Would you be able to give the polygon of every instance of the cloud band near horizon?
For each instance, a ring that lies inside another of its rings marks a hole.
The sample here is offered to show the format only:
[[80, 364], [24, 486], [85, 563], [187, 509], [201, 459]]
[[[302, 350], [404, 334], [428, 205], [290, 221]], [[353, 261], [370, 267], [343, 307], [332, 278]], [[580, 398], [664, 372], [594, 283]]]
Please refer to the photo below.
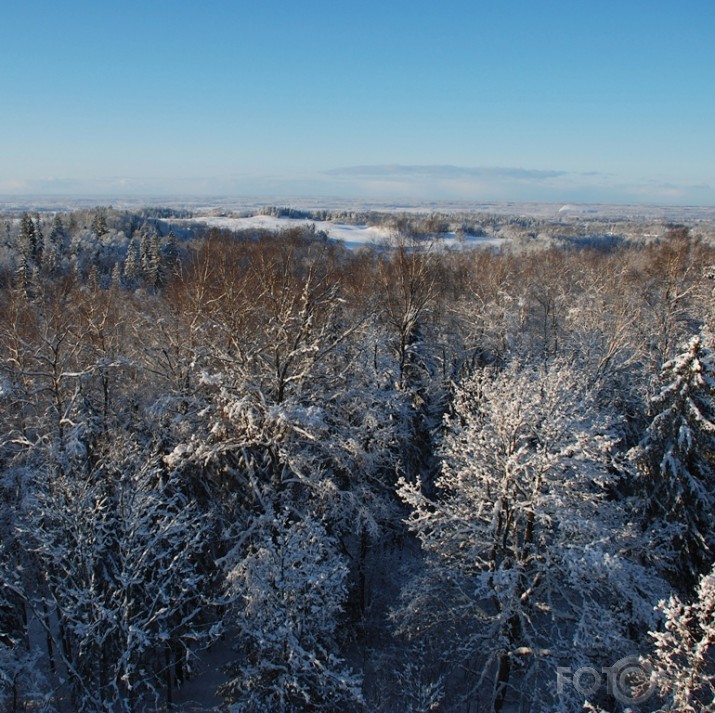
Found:
[[212, 177], [172, 177], [56, 178], [0, 181], [0, 194], [14, 195], [123, 196], [227, 195], [316, 197], [323, 196], [347, 199], [384, 199], [551, 202], [556, 203], [610, 203], [715, 206], [715, 192], [709, 184], [689, 185], [642, 179], [631, 179], [595, 171], [578, 173], [557, 169], [541, 169], [517, 167], [461, 166], [446, 164], [386, 164], [382, 165], [359, 165], [284, 174], [246, 173]]

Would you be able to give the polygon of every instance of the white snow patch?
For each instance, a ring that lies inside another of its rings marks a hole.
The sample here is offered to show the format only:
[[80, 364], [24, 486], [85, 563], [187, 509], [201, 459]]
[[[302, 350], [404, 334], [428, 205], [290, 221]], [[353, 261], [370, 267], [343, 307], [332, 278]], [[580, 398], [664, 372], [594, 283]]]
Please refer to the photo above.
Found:
[[12, 392], [12, 386], [9, 380], [4, 377], [0, 376], [0, 398], [6, 398], [10, 396]]
[[[289, 218], [260, 215], [247, 217], [226, 217], [200, 216], [189, 219], [185, 222], [201, 223], [211, 227], [234, 231], [257, 229], [277, 232], [291, 228], [314, 226], [316, 233], [323, 232], [331, 239], [342, 242], [347, 248], [354, 250], [369, 246], [375, 247], [388, 245], [398, 237], [391, 228], [361, 224], [356, 225], [298, 218]], [[425, 244], [431, 239], [435, 246], [455, 248], [463, 248], [479, 246], [498, 246], [507, 241], [502, 238], [479, 237], [468, 235], [459, 238], [454, 232], [429, 236]]]
[[277, 232], [297, 227], [307, 227], [314, 226], [316, 233], [323, 231], [330, 239], [343, 241], [351, 249], [369, 245], [383, 244], [391, 239], [391, 231], [385, 228], [362, 225], [353, 225], [306, 219], [283, 218], [261, 215], [246, 217], [196, 217], [187, 222], [202, 223], [211, 227], [235, 231], [256, 229]]

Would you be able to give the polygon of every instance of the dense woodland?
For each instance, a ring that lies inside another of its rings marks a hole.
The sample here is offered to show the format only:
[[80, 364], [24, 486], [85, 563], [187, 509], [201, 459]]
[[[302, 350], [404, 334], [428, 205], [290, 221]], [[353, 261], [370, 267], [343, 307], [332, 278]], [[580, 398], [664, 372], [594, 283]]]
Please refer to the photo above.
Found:
[[[517, 224], [521, 238], [501, 249], [445, 250], [427, 235], [445, 229], [440, 217], [402, 217], [391, 246], [350, 251], [307, 228], [236, 234], [175, 223], [182, 215], [101, 210], [7, 216], [0, 226], [0, 711], [145, 711], [170, 709], [207, 650], [227, 651], [218, 694], [232, 713], [320, 711], [507, 713], [518, 711], [714, 711], [715, 575], [715, 363], [713, 338], [715, 247], [688, 226], [660, 226], [658, 237], [642, 240], [585, 235], [540, 241], [537, 225]], [[494, 229], [474, 219], [463, 230]]]

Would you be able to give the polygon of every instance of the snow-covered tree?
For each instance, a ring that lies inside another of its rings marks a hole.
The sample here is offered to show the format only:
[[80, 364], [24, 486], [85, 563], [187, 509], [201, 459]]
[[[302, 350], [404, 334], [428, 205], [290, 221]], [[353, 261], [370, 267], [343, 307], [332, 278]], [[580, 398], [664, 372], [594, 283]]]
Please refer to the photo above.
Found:
[[693, 337], [680, 355], [664, 364], [661, 375], [661, 390], [652, 400], [652, 417], [639, 446], [632, 451], [640, 475], [638, 484], [644, 500], [644, 520], [653, 537], [655, 550], [668, 557], [671, 572], [676, 578], [683, 575], [693, 584], [708, 571], [715, 557], [715, 530], [712, 523], [712, 514], [715, 504], [715, 356], [700, 335]]
[[124, 276], [128, 284], [132, 286], [138, 281], [142, 273], [142, 268], [140, 260], [140, 248], [136, 240], [132, 238], [128, 245], [125, 259], [123, 269]]
[[111, 276], [111, 286], [117, 288], [121, 287], [123, 282], [123, 274], [122, 265], [119, 261], [114, 264], [112, 269]]
[[32, 218], [28, 213], [24, 213], [21, 218], [20, 227], [20, 231], [18, 239], [19, 243], [18, 247], [20, 254], [24, 256], [27, 261], [36, 264], [38, 261], [38, 250], [41, 250], [41, 246], [38, 246], [37, 231], [35, 224]]
[[143, 266], [147, 282], [150, 287], [157, 289], [163, 286], [166, 280], [165, 269], [162, 257], [161, 249], [158, 235], [154, 233], [149, 237], [146, 252], [146, 259], [143, 258]]
[[715, 571], [712, 571], [699, 582], [696, 599], [688, 605], [675, 596], [671, 596], [667, 601], [662, 601], [659, 606], [665, 618], [662, 629], [651, 634], [656, 643], [653, 655], [648, 661], [653, 670], [650, 684], [655, 686], [663, 698], [664, 704], [660, 710], [681, 713], [715, 712]]
[[166, 271], [169, 275], [173, 275], [176, 271], [180, 264], [180, 255], [176, 236], [174, 232], [170, 231], [168, 235], [162, 251], [162, 256]]
[[395, 243], [391, 257], [378, 263], [379, 297], [382, 301], [380, 312], [384, 316], [392, 332], [389, 344], [395, 355], [398, 365], [398, 382], [401, 388], [409, 388], [412, 382], [419, 379], [423, 368], [420, 363], [419, 347], [422, 325], [437, 295], [434, 251], [423, 249], [400, 238]]
[[108, 233], [109, 229], [107, 225], [107, 217], [106, 210], [100, 208], [96, 208], [92, 220], [91, 227], [94, 234], [97, 239], [102, 239], [104, 235]]
[[577, 369], [565, 363], [551, 363], [544, 369], [514, 362], [501, 373], [481, 369], [459, 387], [443, 448], [443, 463], [435, 498], [427, 498], [420, 485], [401, 482], [400, 495], [412, 510], [407, 522], [425, 550], [427, 567], [405, 590], [405, 602], [397, 617], [410, 636], [442, 636], [443, 655], [472, 673], [466, 696], [491, 700], [489, 710], [500, 710], [510, 699], [530, 700], [534, 711], [538, 702], [548, 711], [574, 702], [558, 701], [554, 689], [544, 685], [543, 671], [554, 671], [558, 665], [605, 665], [618, 652], [629, 653], [628, 631], [643, 631], [652, 623], [651, 604], [659, 585], [628, 558], [635, 541], [619, 503], [612, 498], [614, 442], [609, 423], [595, 416]]
[[122, 457], [101, 462], [88, 475], [44, 473], [25, 534], [28, 549], [33, 552], [44, 579], [30, 599], [38, 610], [42, 601], [49, 601], [58, 628], [48, 627], [47, 634], [57, 638], [57, 649], [66, 668], [74, 704], [78, 710], [134, 710], [138, 704], [158, 703], [166, 683], [169, 696], [177, 650], [181, 658], [208, 639], [205, 578], [200, 561], [205, 547], [208, 522], [186, 499], [151, 459], [142, 466], [142, 455], [128, 443], [122, 443]]
[[66, 236], [66, 234], [61, 214], [57, 213], [53, 218], [52, 227], [49, 234], [49, 239], [52, 244], [58, 246], [62, 246]]
[[0, 540], [0, 710], [13, 712], [29, 708], [49, 712], [54, 710], [49, 704], [49, 687], [39, 663], [40, 651], [30, 646], [22, 578], [20, 569], [12, 566], [4, 541]]
[[36, 213], [35, 224], [35, 237], [34, 237], [35, 253], [34, 257], [39, 267], [43, 261], [43, 257], [45, 238], [42, 229], [42, 225], [40, 215]]
[[258, 713], [268, 710], [278, 713], [296, 713], [307, 710], [335, 713], [346, 710], [360, 710], [362, 702], [359, 676], [355, 675], [337, 653], [336, 637], [340, 614], [346, 594], [345, 582], [347, 567], [336, 549], [336, 544], [318, 521], [310, 518], [296, 519], [287, 509], [274, 515], [267, 514], [247, 555], [238, 561], [228, 575], [228, 592], [234, 601], [233, 623], [238, 629], [241, 643], [240, 656], [230, 667], [230, 680], [219, 690], [233, 713]]
[[50, 275], [54, 275], [57, 271], [60, 265], [61, 249], [61, 237], [53, 226], [51, 231], [45, 233], [44, 239], [43, 258], [43, 270]]

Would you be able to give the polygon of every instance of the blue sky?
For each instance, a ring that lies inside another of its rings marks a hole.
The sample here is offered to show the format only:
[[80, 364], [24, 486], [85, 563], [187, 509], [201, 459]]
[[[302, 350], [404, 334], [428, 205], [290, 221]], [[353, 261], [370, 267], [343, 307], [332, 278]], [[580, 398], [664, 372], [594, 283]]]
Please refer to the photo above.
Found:
[[409, 0], [196, 1], [176, 0], [48, 1], [24, 0], [4, 4], [0, 29], [2, 107], [0, 111], [0, 194], [158, 195], [163, 194], [329, 196], [352, 198], [575, 201], [715, 205], [715, 3], [711, 0], [599, 0], [490, 0]]

